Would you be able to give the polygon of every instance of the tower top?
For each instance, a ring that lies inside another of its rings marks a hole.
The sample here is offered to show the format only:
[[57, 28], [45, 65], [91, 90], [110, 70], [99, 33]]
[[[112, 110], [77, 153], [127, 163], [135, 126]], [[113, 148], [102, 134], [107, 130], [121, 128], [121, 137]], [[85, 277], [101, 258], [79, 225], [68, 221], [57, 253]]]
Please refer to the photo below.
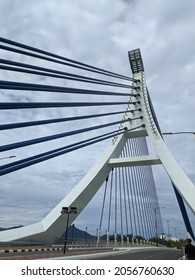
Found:
[[138, 73], [142, 71], [144, 71], [143, 61], [142, 60], [140, 49], [136, 49], [128, 52], [129, 60], [131, 68], [133, 74]]

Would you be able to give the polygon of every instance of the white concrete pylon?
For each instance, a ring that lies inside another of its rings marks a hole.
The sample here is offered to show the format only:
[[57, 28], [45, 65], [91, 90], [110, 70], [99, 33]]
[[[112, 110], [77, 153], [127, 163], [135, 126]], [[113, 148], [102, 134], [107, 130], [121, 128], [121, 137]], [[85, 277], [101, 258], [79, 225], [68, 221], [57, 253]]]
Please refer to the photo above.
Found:
[[[135, 84], [136, 88], [139, 85], [139, 89], [133, 90], [134, 93], [139, 93], [139, 96], [129, 98], [129, 102], [135, 102], [140, 101], [140, 104], [136, 103], [133, 105], [129, 103], [127, 110], [142, 108], [141, 111], [137, 110], [133, 112], [126, 112], [123, 119], [131, 119], [127, 122], [121, 123], [120, 128], [125, 127], [130, 130], [136, 127], [140, 127], [138, 129], [126, 132], [113, 138], [108, 145], [105, 151], [95, 164], [84, 177], [66, 197], [40, 222], [27, 226], [0, 232], [0, 243], [4, 242], [18, 241], [22, 242], [53, 243], [57, 237], [60, 237], [65, 230], [65, 226], [67, 217], [61, 214], [62, 207], [77, 207], [77, 214], [70, 214], [69, 221], [70, 225], [82, 211], [93, 197], [106, 179], [114, 165], [127, 166], [133, 166], [157, 164], [162, 164], [181, 195], [192, 211], [195, 215], [195, 187], [190, 180], [182, 170], [166, 146], [159, 132], [152, 110], [145, 82], [144, 72], [142, 60], [139, 59], [139, 52], [137, 50], [135, 60], [133, 56], [134, 54], [132, 51], [131, 64], [133, 70], [134, 78], [140, 82]], [[119, 158], [122, 151], [128, 138], [144, 137], [148, 135], [157, 155], [126, 159]], [[137, 120], [131, 121], [132, 116]], [[144, 118], [139, 118], [141, 116]]]
[[195, 186], [179, 165], [167, 147], [159, 131], [154, 119], [152, 111], [150, 105], [149, 97], [145, 83], [144, 72], [134, 74], [135, 79], [140, 79], [141, 95], [140, 99], [143, 104], [142, 107], [144, 119], [146, 126], [147, 133], [156, 152], [156, 158], [155, 162], [160, 161], [163, 166], [168, 174], [171, 180], [186, 203], [193, 213], [195, 214]]

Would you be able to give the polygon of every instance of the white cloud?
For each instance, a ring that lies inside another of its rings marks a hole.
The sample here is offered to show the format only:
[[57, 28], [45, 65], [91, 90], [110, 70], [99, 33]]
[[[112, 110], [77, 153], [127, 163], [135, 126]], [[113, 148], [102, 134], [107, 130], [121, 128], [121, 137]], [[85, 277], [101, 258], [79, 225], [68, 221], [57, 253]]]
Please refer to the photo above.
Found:
[[[176, 3], [168, 0], [136, 1], [119, 0], [109, 1], [104, 0], [94, 1], [70, 0], [66, 1], [56, 0], [29, 1], [23, 0], [0, 0], [0, 36], [14, 40], [53, 52], [68, 57], [113, 71], [130, 75], [127, 52], [132, 49], [137, 48], [141, 49], [145, 67], [147, 83], [153, 103], [162, 131], [194, 130], [195, 106], [193, 95], [195, 88], [193, 75], [195, 68], [194, 41], [195, 36], [193, 8], [195, 4], [194, 0], [180, 0]], [[44, 163], [25, 170], [26, 176], [24, 184], [30, 179], [30, 184], [32, 188], [28, 191], [29, 197], [33, 196], [35, 202], [39, 196], [41, 201], [51, 201], [45, 205], [46, 211], [59, 200], [62, 195], [66, 176], [70, 175], [71, 188], [74, 184], [74, 177], [77, 173], [70, 174], [70, 169], [74, 169], [75, 161], [83, 154], [80, 150], [71, 155], [67, 155]], [[192, 156], [195, 148], [194, 142], [184, 136], [181, 141], [175, 136], [170, 139], [166, 138], [169, 147], [174, 153], [189, 176], [195, 183], [194, 172], [194, 164]], [[19, 179], [22, 171], [2, 179], [1, 190], [3, 187], [3, 202], [9, 197], [10, 189], [14, 188], [14, 193], [20, 201], [25, 200], [16, 189], [23, 190]], [[28, 136], [22, 131], [20, 136], [16, 131], [4, 137], [1, 141], [17, 141], [22, 136], [27, 138], [32, 133], [36, 135], [47, 135], [53, 132], [58, 133], [63, 129], [63, 124], [58, 128], [54, 126], [35, 129], [31, 128]], [[79, 165], [78, 174], [83, 175], [94, 161], [98, 154], [103, 151], [105, 144], [95, 147], [96, 155], [93, 146], [89, 151], [85, 164]], [[36, 114], [30, 111], [25, 113], [25, 119], [32, 118], [38, 119], [46, 117], [41, 110], [37, 110]], [[65, 112], [72, 114], [74, 109], [65, 110], [54, 111], [48, 110], [49, 117], [63, 116]], [[23, 116], [23, 112], [18, 112], [17, 116], [13, 113], [6, 117], [7, 122], [16, 119], [21, 122]], [[50, 94], [39, 95], [34, 93], [27, 98], [39, 98], [40, 101], [49, 100]], [[161, 187], [162, 183], [157, 182], [160, 197], [166, 201], [169, 189], [164, 193]], [[23, 158], [23, 153], [29, 156], [32, 152], [26, 147], [23, 152], [18, 150], [17, 159]], [[59, 192], [54, 198], [48, 182], [55, 185]], [[48, 148], [46, 144], [37, 146], [37, 152]], [[27, 218], [20, 213], [21, 219], [20, 224], [27, 222]], [[31, 214], [31, 221], [38, 219], [38, 213]], [[24, 62], [33, 63], [34, 59], [25, 59], [18, 56]], [[63, 100], [63, 94], [55, 95], [55, 100]], [[49, 167], [56, 171], [51, 175], [46, 171]], [[10, 79], [16, 76], [19, 80], [20, 74], [11, 74]], [[39, 82], [41, 83], [52, 82], [51, 78]], [[44, 200], [44, 191], [46, 187], [48, 191], [47, 196]], [[10, 92], [9, 98], [19, 96]], [[6, 95], [1, 93], [1, 97], [5, 102]], [[63, 140], [58, 140], [59, 145], [64, 145]], [[58, 81], [58, 85], [64, 85], [63, 81]], [[32, 178], [33, 171], [38, 175]], [[47, 62], [42, 62], [42, 66], [46, 66]], [[39, 209], [38, 202], [34, 207]], [[77, 108], [75, 112], [82, 113]], [[44, 182], [41, 173], [46, 178]], [[52, 149], [55, 144], [49, 145]], [[162, 179], [164, 174], [159, 173]], [[10, 53], [7, 58], [12, 58]], [[24, 93], [21, 98], [26, 98]], [[27, 76], [26, 81], [31, 80]], [[1, 118], [5, 118], [3, 112]], [[41, 185], [41, 191], [37, 185]]]

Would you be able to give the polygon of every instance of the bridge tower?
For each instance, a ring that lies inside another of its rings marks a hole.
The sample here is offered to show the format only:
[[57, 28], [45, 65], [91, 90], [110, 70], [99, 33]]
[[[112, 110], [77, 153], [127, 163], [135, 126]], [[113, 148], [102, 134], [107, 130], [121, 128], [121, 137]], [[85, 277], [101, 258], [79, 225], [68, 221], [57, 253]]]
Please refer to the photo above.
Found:
[[[0, 242], [8, 242], [18, 240], [26, 242], [30, 241], [39, 242], [46, 242], [51, 243], [64, 232], [65, 217], [61, 213], [62, 207], [77, 207], [77, 214], [70, 216], [70, 223], [74, 221], [93, 197], [106, 179], [112, 168], [132, 166], [148, 166], [158, 164], [162, 164], [171, 180], [181, 209], [188, 232], [193, 236], [193, 233], [187, 215], [183, 201], [184, 201], [195, 215], [195, 188], [193, 184], [180, 167], [164, 143], [162, 135], [154, 112], [149, 94], [145, 81], [145, 76], [143, 63], [140, 51], [141, 50], [137, 49], [129, 52], [129, 60], [134, 80], [133, 85], [132, 94], [129, 98], [129, 103], [127, 106], [127, 111], [124, 116], [119, 128], [119, 133], [111, 140], [102, 156], [97, 161], [94, 165], [78, 184], [72, 190], [48, 215], [39, 222], [24, 227], [0, 232]], [[155, 156], [147, 155], [142, 156], [120, 157], [121, 153], [128, 139], [140, 138], [141, 137], [149, 137], [156, 152]]]

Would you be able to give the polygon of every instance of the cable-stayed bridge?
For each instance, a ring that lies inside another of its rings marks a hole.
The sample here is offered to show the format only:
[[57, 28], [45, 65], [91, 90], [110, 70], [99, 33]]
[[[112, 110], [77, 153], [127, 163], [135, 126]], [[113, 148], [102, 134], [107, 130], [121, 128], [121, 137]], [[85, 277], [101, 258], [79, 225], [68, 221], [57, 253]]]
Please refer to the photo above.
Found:
[[[0, 242], [18, 241], [47, 243], [51, 244], [62, 235], [65, 229], [65, 224], [71, 224], [95, 197], [96, 193], [101, 189], [103, 194], [102, 199], [99, 203], [100, 215], [95, 215], [94, 219], [97, 224], [97, 241], [105, 228], [108, 241], [111, 234], [117, 239], [119, 234], [122, 242], [124, 237], [133, 236], [141, 236], [146, 239], [150, 239], [164, 232], [162, 224], [160, 209], [151, 166], [162, 163], [170, 179], [184, 220], [187, 232], [195, 239], [186, 207], [195, 215], [195, 187], [179, 166], [165, 145], [145, 81], [144, 67], [140, 51], [137, 49], [129, 52], [129, 60], [132, 73], [132, 77], [127, 76], [103, 69], [49, 52], [6, 39], [0, 37], [0, 49], [1, 53], [0, 66], [1, 73], [0, 90], [2, 98], [0, 105], [2, 120], [0, 126], [2, 137], [0, 150], [2, 158], [6, 157], [7, 153], [13, 150], [17, 157], [10, 163], [3, 163], [0, 167], [0, 176], [13, 176], [19, 171], [21, 179], [26, 169], [63, 156], [64, 170], [67, 164], [66, 155], [82, 150], [86, 153], [88, 148], [102, 142], [108, 146], [96, 162], [80, 181], [57, 205], [51, 212], [38, 222], [19, 228], [0, 232]], [[147, 145], [148, 138], [155, 151], [155, 155], [150, 155]], [[64, 206], [67, 211], [63, 216]], [[71, 208], [76, 210], [71, 213]]]

